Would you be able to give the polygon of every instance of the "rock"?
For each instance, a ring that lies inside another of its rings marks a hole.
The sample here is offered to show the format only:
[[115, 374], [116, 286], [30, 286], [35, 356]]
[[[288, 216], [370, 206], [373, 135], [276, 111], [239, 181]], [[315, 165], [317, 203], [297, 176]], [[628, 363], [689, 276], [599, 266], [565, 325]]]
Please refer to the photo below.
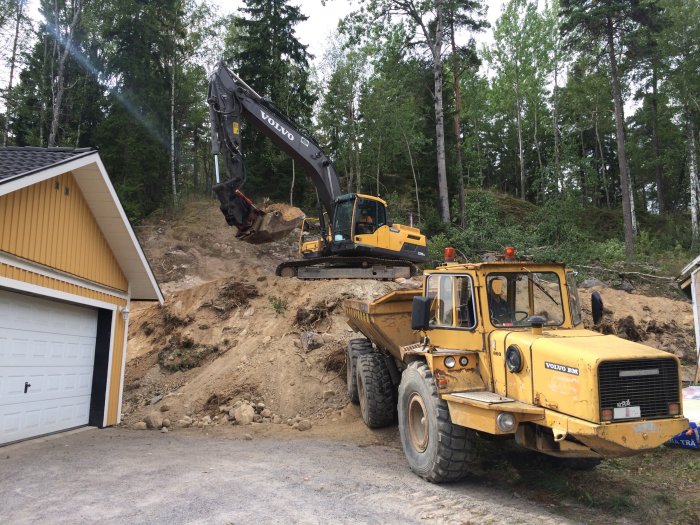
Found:
[[260, 414], [255, 414], [253, 417], [253, 422], [257, 423], [261, 422], [263, 418], [262, 417]]
[[256, 407], [258, 410], [262, 410], [266, 408], [266, 405], [262, 402], [258, 402], [256, 406]]
[[307, 352], [309, 352], [322, 346], [323, 346], [323, 338], [319, 334], [315, 332], [306, 331], [301, 333], [301, 340], [302, 348]]
[[264, 418], [271, 418], [272, 416], [272, 412], [270, 409], [264, 408], [260, 413], [260, 415]]
[[164, 418], [162, 422], [162, 426], [168, 428], [172, 427], [171, 426], [171, 422], [169, 419], [165, 418]]
[[198, 421], [196, 425], [198, 429], [199, 428], [203, 428], [204, 427], [204, 423], [202, 421]]
[[178, 426], [185, 428], [189, 427], [191, 425], [191, 421], [192, 420], [188, 421], [183, 418], [183, 419], [178, 420], [177, 425], [178, 423]]
[[245, 425], [249, 424], [253, 422], [256, 415], [254, 409], [249, 404], [243, 403], [236, 408], [232, 410], [235, 419], [237, 423], [241, 425]]
[[192, 418], [186, 415], [184, 416], [183, 416], [182, 420], [186, 422], [188, 425], [192, 423]]
[[219, 412], [222, 413], [228, 413], [231, 409], [231, 407], [229, 406], [225, 406], [221, 405], [223, 406], [219, 406]]
[[251, 307], [247, 309], [243, 315], [245, 317], [250, 317], [254, 315], [255, 311], [256, 310], [252, 307]]
[[287, 418], [287, 422], [288, 426], [293, 426], [295, 422], [294, 419], [290, 419], [292, 418], [288, 419]]
[[580, 283], [578, 286], [581, 289], [586, 289], [596, 287], [606, 288], [609, 286], [602, 281], [596, 278], [589, 278]]
[[311, 429], [313, 425], [310, 421], [305, 419], [299, 422], [297, 428], [300, 431], [305, 431]]
[[327, 390], [323, 392], [323, 396], [322, 396], [324, 400], [327, 400], [335, 396], [335, 391], [331, 390]]
[[147, 425], [146, 422], [142, 421], [138, 421], [140, 422], [137, 422], [132, 425], [132, 429], [137, 430], [145, 430], [147, 429]]
[[211, 423], [212, 422], [212, 418], [208, 415], [206, 415], [201, 419], [202, 423], [206, 425]]
[[277, 415], [274, 415], [272, 418], [272, 423], [275, 424], [280, 424], [282, 423], [282, 419], [281, 416]]
[[245, 434], [244, 437], [245, 440], [252, 440], [253, 438], [251, 434]]
[[164, 426], [161, 429], [161, 433], [165, 433], [169, 432], [168, 428]]
[[161, 428], [162, 426], [163, 419], [160, 413], [154, 411], [145, 417], [144, 420], [148, 428], [155, 429]]
[[630, 293], [634, 292], [635, 288], [634, 287], [629, 281], [625, 280], [624, 279], [618, 287], [617, 285], [617, 289]]
[[267, 336], [262, 340], [263, 344], [268, 344], [272, 339], [272, 337], [271, 336]]
[[263, 418], [262, 421], [263, 424], [270, 424], [271, 422], [271, 418], [267, 417], [265, 418]]
[[166, 412], [170, 410], [170, 405], [163, 403], [160, 407], [160, 411], [162, 412]]
[[402, 277], [399, 277], [394, 280], [396, 283], [401, 284], [405, 283], [407, 279]]
[[150, 405], [154, 405], [160, 401], [161, 401], [163, 397], [162, 395], [158, 395], [152, 398], [151, 398], [149, 403]]

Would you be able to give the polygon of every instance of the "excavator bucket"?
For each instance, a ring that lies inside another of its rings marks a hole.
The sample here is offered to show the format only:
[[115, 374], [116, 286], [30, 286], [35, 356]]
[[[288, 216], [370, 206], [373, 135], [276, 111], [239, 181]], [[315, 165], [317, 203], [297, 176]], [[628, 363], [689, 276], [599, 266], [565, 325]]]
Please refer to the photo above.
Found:
[[259, 215], [248, 230], [238, 235], [238, 239], [253, 244], [262, 244], [276, 241], [282, 239], [288, 235], [296, 228], [300, 226], [305, 216], [303, 212], [297, 208], [280, 204], [273, 204], [266, 208], [261, 210]]

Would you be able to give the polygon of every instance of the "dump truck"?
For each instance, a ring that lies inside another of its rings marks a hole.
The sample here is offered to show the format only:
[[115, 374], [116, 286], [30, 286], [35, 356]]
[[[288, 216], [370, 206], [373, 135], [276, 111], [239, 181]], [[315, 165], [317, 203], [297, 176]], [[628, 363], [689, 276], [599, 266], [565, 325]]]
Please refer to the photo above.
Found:
[[[584, 327], [575, 273], [562, 265], [518, 260], [511, 247], [503, 255], [482, 263], [447, 263], [424, 272], [421, 289], [393, 291], [373, 301], [348, 300], [343, 304], [349, 326], [365, 337], [350, 340], [346, 353], [348, 394], [359, 405], [363, 420], [371, 429], [393, 424], [397, 419], [401, 441], [410, 469], [430, 482], [456, 481], [467, 474], [476, 439], [512, 439], [523, 447], [551, 456], [556, 461], [577, 469], [592, 469], [604, 458], [621, 457], [649, 451], [688, 427], [682, 408], [680, 361], [675, 355]], [[602, 298], [594, 291], [591, 305], [596, 325], [603, 314]]]

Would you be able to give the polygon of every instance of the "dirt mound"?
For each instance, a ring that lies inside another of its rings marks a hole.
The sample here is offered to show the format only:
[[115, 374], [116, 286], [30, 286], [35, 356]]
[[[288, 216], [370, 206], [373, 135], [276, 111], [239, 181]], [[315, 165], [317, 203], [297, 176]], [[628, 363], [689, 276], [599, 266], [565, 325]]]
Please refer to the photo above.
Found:
[[[188, 203], [179, 218], [156, 217], [137, 230], [167, 299], [163, 307], [145, 303], [132, 305], [125, 384], [123, 414], [127, 425], [143, 418], [166, 403], [171, 422], [185, 421], [229, 424], [229, 410], [248, 404], [264, 420], [263, 410], [270, 410], [269, 420], [300, 422], [300, 418], [334, 420], [350, 413], [346, 419], [357, 420], [357, 410], [347, 401], [343, 352], [349, 338], [357, 336], [348, 328], [340, 304], [347, 298], [372, 299], [398, 287], [410, 287], [414, 284], [359, 280], [305, 281], [274, 276], [274, 270], [280, 262], [296, 257], [298, 235], [292, 234], [280, 241], [259, 246], [235, 241], [235, 229], [227, 227], [214, 201]], [[691, 305], [682, 301], [633, 294], [608, 288], [594, 288], [602, 293], [606, 313], [599, 330], [675, 353], [687, 364], [685, 378], [694, 372], [694, 335]], [[582, 290], [585, 326], [592, 327], [590, 304], [586, 290]], [[285, 205], [275, 205], [282, 216], [291, 209]], [[324, 432], [335, 432], [330, 424]]]
[[604, 303], [604, 316], [599, 326], [594, 328], [606, 334], [613, 334], [628, 340], [642, 343], [677, 355], [684, 365], [684, 379], [690, 380], [691, 368], [693, 374], [696, 360], [694, 327], [692, 305], [685, 301], [679, 301], [663, 297], [651, 297], [608, 288], [597, 287], [592, 289], [580, 291], [583, 305], [584, 325], [593, 328], [590, 300], [586, 299], [587, 291], [597, 291], [601, 293]]
[[[141, 420], [153, 410], [152, 401], [162, 396], [171, 421], [180, 421], [185, 415], [195, 420], [208, 416], [213, 425], [221, 407], [244, 401], [262, 403], [283, 421], [298, 416], [311, 419], [322, 418], [345, 408], [348, 402], [344, 378], [344, 347], [351, 334], [339, 305], [346, 298], [375, 298], [400, 285], [391, 282], [339, 280], [312, 283], [266, 275], [264, 270], [251, 268], [246, 279], [222, 279], [170, 294], [164, 307], [135, 305], [130, 324], [127, 372], [123, 411], [126, 425]], [[311, 331], [321, 346], [308, 351], [303, 348], [302, 335]]]

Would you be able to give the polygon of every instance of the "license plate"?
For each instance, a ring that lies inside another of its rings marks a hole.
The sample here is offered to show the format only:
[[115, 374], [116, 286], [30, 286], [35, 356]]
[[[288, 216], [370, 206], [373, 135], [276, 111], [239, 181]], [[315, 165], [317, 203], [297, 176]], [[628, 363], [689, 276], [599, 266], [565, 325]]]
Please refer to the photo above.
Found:
[[627, 406], [629, 407], [613, 408], [613, 415], [614, 419], [630, 419], [637, 418], [641, 417], [641, 410], [639, 406]]

